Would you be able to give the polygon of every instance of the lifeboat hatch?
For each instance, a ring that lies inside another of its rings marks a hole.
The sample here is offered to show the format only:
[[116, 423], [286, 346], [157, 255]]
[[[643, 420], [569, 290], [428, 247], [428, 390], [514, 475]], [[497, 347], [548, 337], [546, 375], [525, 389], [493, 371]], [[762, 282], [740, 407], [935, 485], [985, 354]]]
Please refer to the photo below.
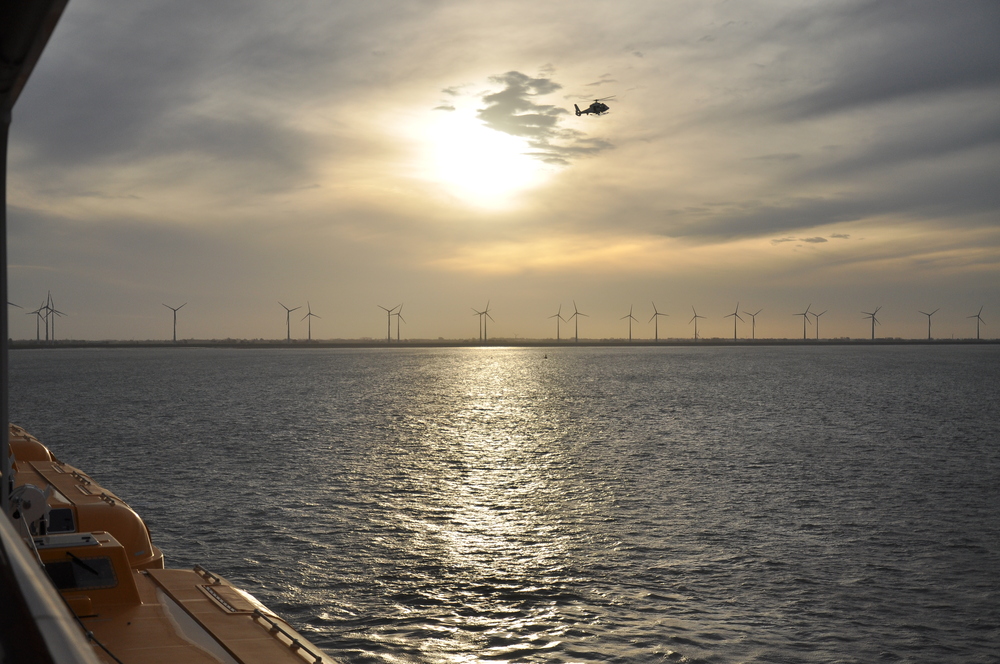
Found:
[[256, 608], [236, 588], [222, 585], [200, 585], [199, 589], [224, 609], [231, 613], [253, 613]]

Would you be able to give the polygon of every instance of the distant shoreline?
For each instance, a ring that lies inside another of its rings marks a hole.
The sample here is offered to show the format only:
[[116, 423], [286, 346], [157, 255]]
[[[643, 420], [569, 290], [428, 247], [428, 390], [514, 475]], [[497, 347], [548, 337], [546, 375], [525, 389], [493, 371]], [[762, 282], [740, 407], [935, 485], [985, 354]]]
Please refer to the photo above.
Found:
[[10, 350], [88, 348], [94, 349], [107, 348], [251, 348], [295, 349], [312, 348], [461, 348], [484, 347], [563, 348], [584, 347], [708, 347], [743, 346], [880, 346], [903, 345], [1000, 345], [1000, 339], [905, 339], [897, 338], [875, 339], [756, 339], [672, 339], [658, 340], [584, 339], [580, 340], [512, 339], [501, 338], [486, 341], [472, 340], [405, 340], [388, 342], [384, 340], [260, 340], [225, 339], [221, 340], [137, 341], [93, 341], [81, 340], [37, 341], [13, 340], [8, 343]]

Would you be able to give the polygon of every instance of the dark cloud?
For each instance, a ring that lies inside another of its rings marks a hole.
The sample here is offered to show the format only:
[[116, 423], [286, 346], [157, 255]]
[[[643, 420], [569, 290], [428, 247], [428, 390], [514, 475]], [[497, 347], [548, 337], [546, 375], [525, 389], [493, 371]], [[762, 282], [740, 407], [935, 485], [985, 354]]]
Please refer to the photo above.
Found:
[[367, 25], [383, 19], [380, 13], [361, 5], [338, 5], [306, 0], [293, 8], [231, 0], [203, 3], [192, 0], [149, 0], [139, 3], [114, 0], [99, 2], [71, 2], [15, 113], [14, 138], [22, 148], [19, 166], [24, 171], [36, 164], [55, 163], [68, 169], [148, 158], [159, 160], [192, 148], [218, 162], [235, 163], [249, 158], [272, 176], [301, 174], [311, 168], [312, 136], [287, 121], [296, 109], [335, 93], [329, 81], [340, 81], [339, 86], [357, 85], [346, 72], [362, 57]]
[[1000, 89], [1000, 3], [990, 0], [884, 2], [872, 0], [862, 3], [828, 6], [790, 18], [777, 25], [775, 39], [783, 42], [790, 33], [804, 42], [795, 50], [810, 53], [823, 60], [811, 74], [821, 85], [788, 103], [786, 109], [795, 117], [809, 117], [910, 98], [971, 90]]
[[587, 87], [596, 87], [611, 83], [616, 83], [617, 81], [608, 74], [603, 74], [599, 80], [585, 85]]
[[801, 241], [808, 243], [812, 243], [816, 244], [829, 242], [826, 238], [819, 236], [815, 236], [817, 237], [801, 238]]
[[856, 186], [854, 190], [833, 196], [801, 196], [768, 203], [753, 201], [716, 206], [703, 215], [689, 214], [661, 226], [659, 232], [669, 236], [710, 237], [721, 238], [756, 237], [800, 231], [831, 225], [885, 217], [900, 219], [920, 219], [932, 221], [947, 217], [954, 226], [979, 226], [997, 223], [993, 213], [1000, 208], [1000, 189], [995, 186], [995, 172], [984, 169], [979, 163], [969, 163], [963, 168], [954, 168], [946, 172], [933, 171], [902, 179], [890, 185], [880, 179], [877, 187]]
[[561, 89], [561, 85], [548, 78], [532, 78], [515, 70], [502, 75], [491, 77], [492, 82], [503, 84], [503, 90], [482, 96], [487, 106], [479, 110], [478, 117], [491, 129], [527, 139], [533, 156], [547, 163], [566, 164], [574, 158], [595, 154], [613, 147], [611, 143], [601, 139], [588, 138], [584, 133], [577, 130], [561, 128], [558, 121], [570, 112], [563, 108], [534, 102], [534, 98], [552, 93]]
[[548, 94], [560, 89], [560, 85], [546, 78], [531, 78], [519, 72], [513, 71], [502, 75], [491, 77], [491, 81], [505, 85], [501, 91], [483, 96], [487, 106], [479, 111], [478, 116], [490, 128], [512, 135], [534, 139], [547, 139], [555, 134], [558, 117], [567, 113], [567, 110], [550, 105], [537, 104], [530, 98]]
[[797, 153], [775, 153], [749, 158], [753, 160], [766, 161], [774, 161], [783, 162], [796, 160], [801, 158], [802, 155]]
[[847, 175], [869, 174], [874, 170], [883, 169], [921, 162], [931, 162], [969, 151], [994, 150], [1000, 145], [1000, 118], [993, 104], [984, 104], [984, 108], [967, 108], [958, 123], [952, 113], [914, 119], [902, 117], [879, 130], [872, 139], [863, 143], [853, 152], [824, 166], [806, 171], [802, 174], [811, 177], [824, 177]]

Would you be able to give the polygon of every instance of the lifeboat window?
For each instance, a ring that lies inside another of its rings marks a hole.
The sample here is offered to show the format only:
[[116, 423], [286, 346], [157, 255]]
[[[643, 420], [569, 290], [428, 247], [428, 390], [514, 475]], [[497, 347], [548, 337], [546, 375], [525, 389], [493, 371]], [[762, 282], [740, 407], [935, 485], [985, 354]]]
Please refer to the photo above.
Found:
[[50, 510], [48, 532], [51, 533], [74, 532], [75, 528], [72, 509], [66, 508], [58, 508]]
[[117, 583], [110, 557], [102, 557], [80, 558], [67, 551], [68, 560], [64, 561], [46, 563], [45, 568], [56, 587], [60, 590], [114, 587]]

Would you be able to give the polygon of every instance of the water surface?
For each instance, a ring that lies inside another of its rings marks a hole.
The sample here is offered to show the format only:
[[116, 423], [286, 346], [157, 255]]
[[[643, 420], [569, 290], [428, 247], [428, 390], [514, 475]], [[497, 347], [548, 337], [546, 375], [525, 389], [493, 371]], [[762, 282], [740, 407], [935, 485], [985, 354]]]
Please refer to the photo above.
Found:
[[11, 418], [130, 502], [146, 519], [170, 566], [201, 564], [253, 592], [337, 658], [349, 662], [874, 662], [1000, 662], [1000, 350], [995, 347], [875, 347], [244, 350], [212, 349], [29, 350], [11, 352]]

